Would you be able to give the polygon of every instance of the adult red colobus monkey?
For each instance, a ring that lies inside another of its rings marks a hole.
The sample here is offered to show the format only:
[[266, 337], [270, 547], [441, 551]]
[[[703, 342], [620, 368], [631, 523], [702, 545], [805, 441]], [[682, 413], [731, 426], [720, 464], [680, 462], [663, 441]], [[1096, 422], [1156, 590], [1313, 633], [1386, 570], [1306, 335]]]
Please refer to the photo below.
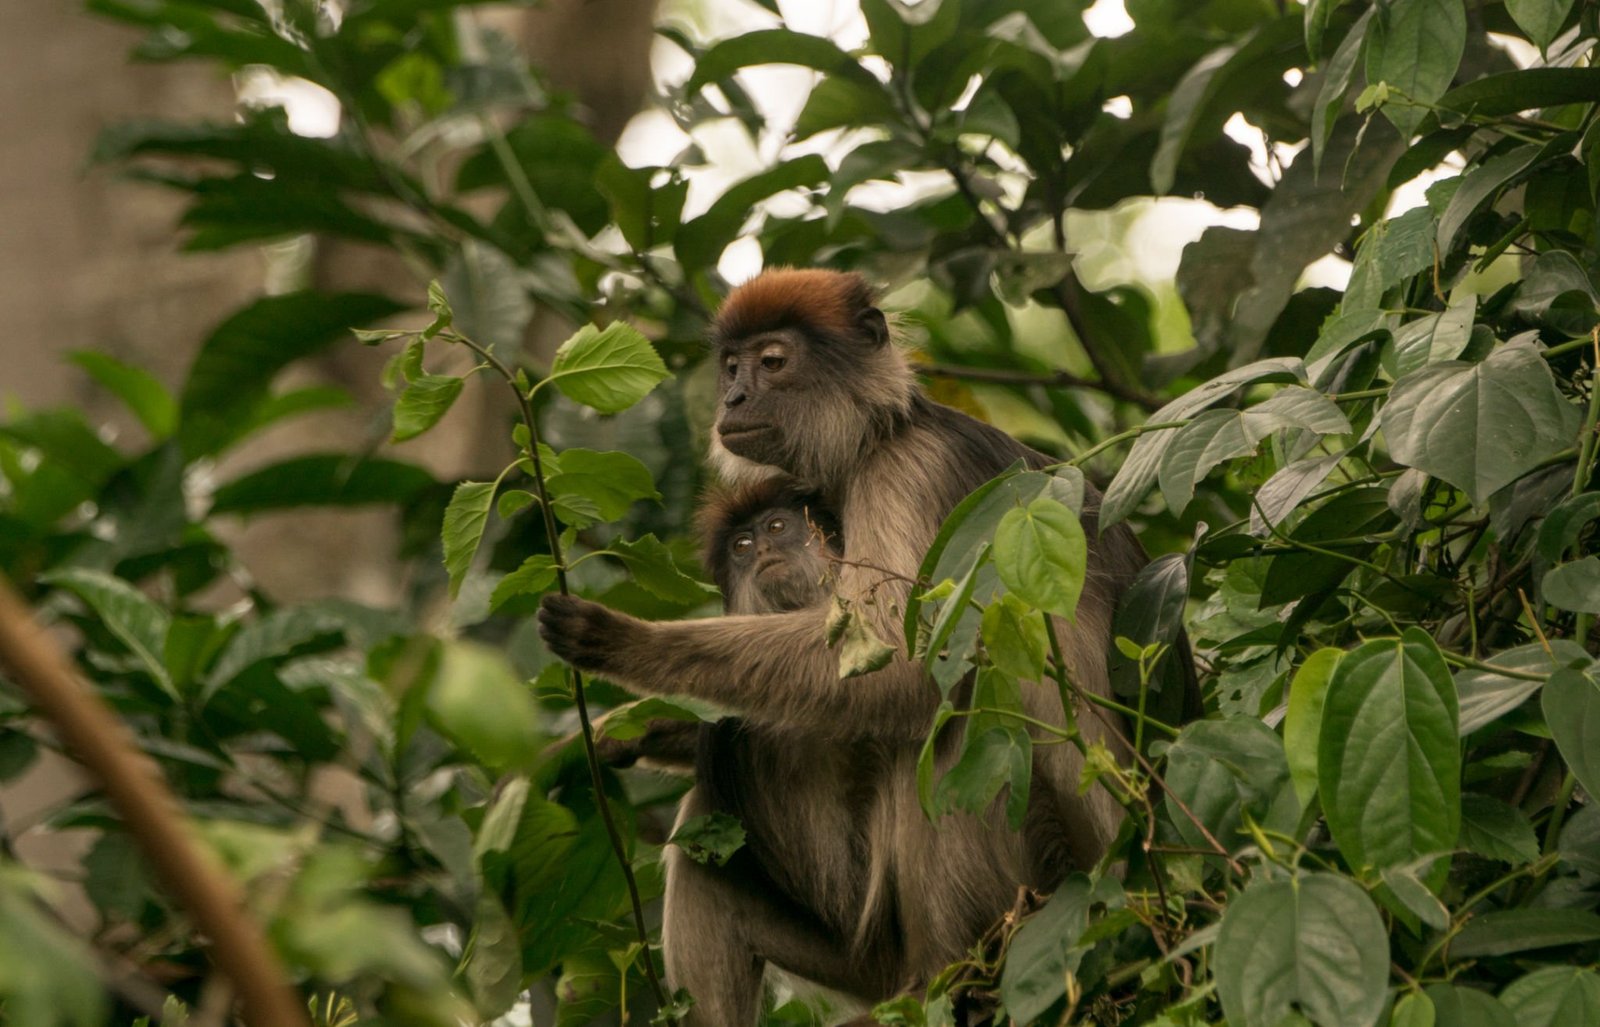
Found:
[[[921, 391], [861, 276], [821, 270], [773, 270], [731, 293], [711, 328], [721, 373], [711, 457], [724, 479], [739, 484], [785, 472], [816, 492], [840, 520], [846, 552], [834, 586], [901, 655], [872, 674], [841, 681], [837, 654], [824, 644], [825, 608], [674, 623], [647, 623], [578, 598], [546, 597], [540, 615], [541, 633], [557, 656], [639, 691], [696, 696], [735, 709], [747, 722], [877, 754], [864, 795], [843, 809], [812, 811], [818, 833], [833, 830], [823, 812], [854, 820], [866, 838], [853, 943], [861, 966], [889, 965], [846, 990], [881, 999], [905, 984], [926, 979], [963, 953], [1013, 901], [1019, 883], [1049, 888], [1070, 868], [1087, 866], [1105, 852], [1122, 812], [1104, 788], [1078, 795], [1081, 755], [1070, 745], [1035, 746], [1028, 813], [1023, 832], [1009, 831], [998, 804], [986, 815], [954, 814], [930, 824], [918, 803], [915, 765], [940, 698], [918, 664], [905, 659], [900, 617], [910, 581], [944, 518], [971, 491], [1018, 461], [1037, 469], [1052, 461], [997, 429], [932, 401]], [[1090, 490], [1083, 514], [1090, 548], [1087, 579], [1073, 623], [1056, 623], [1070, 675], [1083, 688], [1106, 696], [1115, 602], [1147, 559], [1125, 525], [1096, 536], [1097, 494]], [[1066, 722], [1059, 695], [1053, 686], [1023, 689], [1028, 714], [1056, 725]], [[702, 994], [698, 1024], [745, 1024], [743, 1006], [706, 1006]], [[1105, 720], [1084, 710], [1078, 720], [1086, 736], [1115, 747]], [[732, 911], [743, 900], [734, 896], [721, 908]]]

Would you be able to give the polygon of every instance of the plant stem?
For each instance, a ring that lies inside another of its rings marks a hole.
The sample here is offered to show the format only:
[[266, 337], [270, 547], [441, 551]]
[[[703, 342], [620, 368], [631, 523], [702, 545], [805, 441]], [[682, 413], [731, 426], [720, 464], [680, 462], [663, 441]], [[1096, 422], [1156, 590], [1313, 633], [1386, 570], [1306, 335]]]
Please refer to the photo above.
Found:
[[[596, 806], [627, 887], [635, 930], [641, 949], [644, 971], [660, 1008], [667, 1008], [669, 1001], [665, 988], [657, 973], [650, 952], [649, 932], [644, 919], [641, 897], [625, 844], [617, 828], [604, 787], [602, 770], [596, 748], [583, 677], [576, 669], [568, 666]], [[537, 423], [529, 394], [517, 384], [517, 375], [489, 350], [464, 336], [452, 332], [443, 334], [449, 339], [463, 343], [504, 378], [517, 397], [523, 421], [529, 432], [528, 450], [533, 472], [533, 481], [555, 567], [558, 590], [562, 596], [570, 595], [559, 534], [545, 482]], [[677, 1020], [668, 1017], [666, 1023], [675, 1025]]]
[[1148, 433], [1185, 427], [1189, 420], [1167, 422], [1147, 423], [1123, 431], [1109, 437], [1066, 463], [1080, 467], [1091, 458], [1120, 443]]

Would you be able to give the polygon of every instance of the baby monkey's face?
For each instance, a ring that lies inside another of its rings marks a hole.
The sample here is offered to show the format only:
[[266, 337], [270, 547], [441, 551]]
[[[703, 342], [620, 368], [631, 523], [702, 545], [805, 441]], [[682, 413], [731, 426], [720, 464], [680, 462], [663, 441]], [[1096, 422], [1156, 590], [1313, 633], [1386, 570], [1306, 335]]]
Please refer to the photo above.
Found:
[[822, 601], [831, 591], [832, 572], [827, 543], [819, 529], [809, 521], [804, 508], [777, 506], [764, 509], [735, 527], [728, 537], [726, 554], [731, 587], [726, 598], [731, 613], [785, 612], [804, 608]]

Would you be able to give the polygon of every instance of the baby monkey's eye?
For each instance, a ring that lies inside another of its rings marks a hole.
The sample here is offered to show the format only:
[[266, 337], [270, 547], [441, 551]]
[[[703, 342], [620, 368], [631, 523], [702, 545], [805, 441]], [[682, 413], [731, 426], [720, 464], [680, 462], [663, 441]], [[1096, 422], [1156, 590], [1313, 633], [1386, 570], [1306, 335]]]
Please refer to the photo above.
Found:
[[752, 537], [746, 534], [742, 534], [735, 537], [732, 543], [732, 550], [737, 555], [746, 555], [753, 547], [754, 543]]
[[767, 524], [767, 529], [770, 534], [780, 534], [786, 530], [787, 524], [785, 519], [778, 517], [770, 520]]
[[737, 359], [733, 358], [729, 358], [725, 366], [726, 371], [729, 377], [735, 377], [737, 373], [738, 363]]

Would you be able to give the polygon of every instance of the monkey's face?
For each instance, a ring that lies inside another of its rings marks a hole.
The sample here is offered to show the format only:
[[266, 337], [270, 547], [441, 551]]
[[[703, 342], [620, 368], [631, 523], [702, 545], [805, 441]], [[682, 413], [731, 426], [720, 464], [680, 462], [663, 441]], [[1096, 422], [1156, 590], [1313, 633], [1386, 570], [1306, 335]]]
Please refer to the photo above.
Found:
[[804, 509], [783, 506], [766, 508], [738, 526], [728, 535], [725, 556], [727, 571], [727, 600], [731, 612], [748, 613], [785, 612], [804, 608], [822, 601], [831, 591], [832, 566], [825, 556], [827, 544], [820, 530], [809, 523]]
[[792, 328], [761, 333], [746, 340], [738, 340], [722, 350], [719, 383], [719, 414], [716, 429], [721, 446], [730, 453], [754, 463], [787, 469], [786, 426], [807, 379], [809, 349], [802, 333]]

